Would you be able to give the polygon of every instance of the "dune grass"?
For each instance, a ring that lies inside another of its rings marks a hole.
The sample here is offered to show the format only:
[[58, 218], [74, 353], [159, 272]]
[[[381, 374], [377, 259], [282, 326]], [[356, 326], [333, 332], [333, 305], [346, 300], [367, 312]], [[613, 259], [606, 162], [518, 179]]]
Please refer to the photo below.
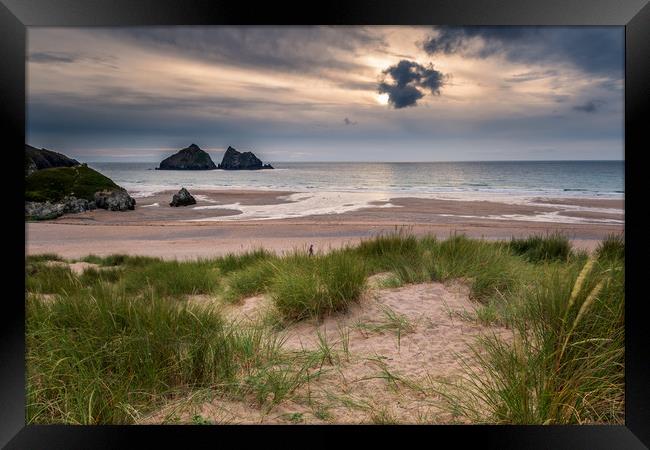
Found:
[[139, 292], [149, 287], [158, 295], [169, 297], [179, 297], [187, 295], [208, 294], [214, 293], [218, 289], [220, 282], [220, 273], [210, 262], [202, 261], [157, 261], [146, 265], [137, 270], [126, 270], [121, 281], [126, 291], [132, 293]]
[[296, 253], [283, 259], [274, 265], [275, 274], [270, 287], [270, 295], [275, 305], [286, 320], [299, 320], [311, 317], [318, 317], [335, 312], [344, 311], [354, 302], [359, 300], [365, 288], [367, 272], [363, 259], [344, 251], [333, 251], [329, 254], [311, 257]]
[[122, 269], [114, 268], [99, 270], [91, 267], [84, 270], [78, 277], [81, 284], [85, 286], [91, 286], [103, 283], [116, 283], [120, 281], [123, 275]]
[[392, 233], [380, 235], [372, 239], [364, 240], [357, 246], [353, 248], [354, 253], [365, 259], [371, 270], [376, 271], [389, 270], [393, 267], [392, 260], [396, 258], [401, 259], [419, 255], [421, 251], [421, 244], [415, 236], [401, 228], [396, 230]]
[[496, 295], [503, 297], [517, 288], [518, 283], [524, 282], [528, 275], [523, 263], [519, 259], [511, 257], [508, 253], [506, 246], [498, 242], [489, 242], [469, 239], [461, 235], [451, 237], [438, 245], [431, 258], [431, 268], [435, 280], [445, 281], [460, 278], [467, 280], [471, 288], [470, 296], [479, 301], [484, 302]]
[[92, 254], [80, 259], [80, 261], [86, 262], [99, 265], [105, 267], [125, 266], [130, 267], [142, 267], [152, 263], [163, 261], [159, 258], [144, 256], [134, 256], [123, 254], [114, 254], [103, 257]]
[[238, 254], [232, 253], [217, 259], [215, 263], [223, 274], [227, 274], [231, 272], [245, 268], [254, 263], [260, 261], [268, 260], [273, 258], [275, 254], [262, 248]]
[[[28, 400], [29, 423], [132, 423], [161, 405], [187, 393], [202, 390], [252, 401], [267, 409], [292, 395], [294, 391], [319, 373], [323, 365], [339, 364], [343, 359], [321, 335], [318, 350], [299, 355], [283, 354], [280, 328], [294, 321], [320, 318], [345, 311], [365, 294], [368, 275], [389, 272], [390, 286], [434, 281], [466, 283], [476, 304], [476, 318], [483, 323], [507, 325], [515, 335], [514, 342], [495, 337], [482, 338], [473, 348], [478, 365], [467, 363], [465, 381], [459, 389], [443, 391], [450, 410], [477, 422], [554, 424], [565, 423], [623, 423], [623, 366], [624, 244], [622, 236], [610, 236], [602, 242], [592, 256], [572, 250], [565, 237], [552, 235], [493, 242], [455, 235], [441, 241], [433, 237], [418, 238], [402, 230], [312, 257], [298, 251], [281, 257], [261, 249], [207, 260], [173, 261], [127, 255], [89, 256], [82, 260], [99, 266], [75, 275], [56, 254], [26, 257]], [[229, 303], [262, 293], [272, 300], [274, 319], [247, 325], [225, 321], [217, 310], [178, 300], [202, 293]], [[393, 331], [399, 338], [413, 327], [393, 311], [385, 311], [386, 323], [366, 324], [366, 331]], [[350, 354], [342, 336], [343, 355]]]
[[624, 260], [625, 254], [625, 250], [624, 237], [621, 235], [608, 235], [598, 246], [596, 250], [596, 255], [599, 260]]
[[574, 266], [567, 271], [555, 270], [534, 289], [513, 321], [514, 341], [510, 343], [493, 336], [481, 339], [473, 349], [479, 367], [467, 365], [465, 381], [460, 390], [448, 397], [451, 409], [476, 422], [490, 422], [514, 424], [577, 424], [624, 423], [624, 272], [622, 260], [601, 263], [590, 259], [582, 268]]
[[[306, 374], [305, 369], [281, 368], [282, 360], [278, 340], [262, 329], [230, 326], [214, 311], [171, 302], [151, 292], [143, 298], [135, 298], [110, 286], [100, 285], [87, 292], [59, 296], [55, 302], [46, 302], [36, 296], [29, 296], [27, 312], [28, 422], [33, 423], [114, 424], [135, 422], [146, 412], [172, 398], [202, 388], [240, 396], [252, 395], [263, 403], [277, 401], [306, 379], [294, 373]], [[290, 380], [282, 383], [283, 376]]]
[[267, 291], [275, 272], [273, 264], [269, 261], [265, 259], [261, 259], [252, 263], [247, 267], [232, 272], [228, 278], [224, 295], [227, 300], [231, 302], [236, 302], [244, 298], [260, 294]]
[[29, 255], [26, 256], [26, 263], [36, 263], [50, 261], [63, 261], [63, 259], [58, 255], [51, 253], [41, 253], [43, 254]]
[[232, 379], [235, 372], [233, 346], [221, 320], [216, 316], [204, 312], [177, 308], [155, 296], [136, 300], [106, 288], [94, 289], [91, 295], [63, 295], [55, 302], [45, 303], [36, 298], [30, 299], [27, 320], [28, 376], [28, 417], [30, 422], [48, 423], [57, 422], [84, 424], [109, 423], [129, 423], [136, 419], [134, 410], [157, 401], [157, 394], [178, 387], [222, 383]]
[[42, 294], [58, 294], [73, 293], [78, 291], [84, 287], [68, 266], [62, 265], [49, 265], [38, 263], [28, 263], [26, 267], [26, 291]]
[[553, 233], [545, 236], [539, 235], [532, 236], [522, 239], [512, 239], [509, 244], [510, 249], [516, 254], [531, 262], [538, 262], [554, 260], [558, 260], [562, 261], [567, 259], [571, 252], [571, 246], [567, 237], [559, 233]]

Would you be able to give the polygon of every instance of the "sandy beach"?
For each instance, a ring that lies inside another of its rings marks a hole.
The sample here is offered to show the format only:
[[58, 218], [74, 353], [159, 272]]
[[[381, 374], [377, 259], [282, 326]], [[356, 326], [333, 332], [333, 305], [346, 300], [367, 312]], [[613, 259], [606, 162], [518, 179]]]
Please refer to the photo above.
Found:
[[[119, 253], [156, 256], [168, 259], [187, 259], [217, 256], [261, 247], [281, 253], [313, 244], [317, 251], [325, 251], [403, 227], [417, 235], [434, 234], [442, 239], [454, 233], [463, 233], [471, 237], [491, 239], [504, 239], [558, 231], [568, 236], [576, 248], [591, 250], [605, 235], [624, 232], [624, 199], [553, 198], [474, 199], [409, 197], [396, 195], [364, 195], [363, 202], [345, 203], [347, 197], [340, 198], [336, 208], [322, 207], [320, 198], [303, 193], [263, 190], [205, 190], [192, 192], [198, 203], [193, 206], [174, 208], [168, 206], [173, 192], [166, 191], [138, 199], [135, 211], [117, 212], [98, 210], [77, 214], [70, 214], [51, 221], [26, 223], [26, 254], [55, 253], [67, 258], [76, 258], [91, 254], [104, 255]], [[315, 207], [300, 208], [302, 202], [315, 202]]]

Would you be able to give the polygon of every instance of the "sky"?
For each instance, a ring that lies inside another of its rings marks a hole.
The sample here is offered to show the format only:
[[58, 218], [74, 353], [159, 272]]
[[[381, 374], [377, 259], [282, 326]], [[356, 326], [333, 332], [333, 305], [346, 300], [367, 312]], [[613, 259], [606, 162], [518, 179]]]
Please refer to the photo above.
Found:
[[624, 159], [624, 27], [395, 27], [180, 26], [174, 27], [64, 28], [29, 28], [27, 63], [27, 144], [58, 151], [81, 161], [158, 161], [194, 142], [218, 160], [226, 147], [253, 152], [265, 161], [414, 161], [581, 160]]

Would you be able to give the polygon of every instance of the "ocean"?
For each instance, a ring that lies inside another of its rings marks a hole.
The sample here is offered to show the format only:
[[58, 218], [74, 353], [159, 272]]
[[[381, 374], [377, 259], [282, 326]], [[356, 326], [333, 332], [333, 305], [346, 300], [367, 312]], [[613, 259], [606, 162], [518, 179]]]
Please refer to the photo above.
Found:
[[[539, 197], [600, 198], [624, 198], [624, 161], [560, 161], [526, 162], [510, 162], [364, 163], [291, 163], [273, 162], [274, 170], [242, 171], [157, 171], [155, 163], [88, 163], [93, 167], [127, 189], [142, 208], [160, 208], [161, 203], [146, 198], [158, 192], [186, 188], [203, 204], [191, 207], [196, 210], [228, 209], [240, 211], [237, 215], [224, 216], [218, 213], [214, 216], [187, 220], [216, 221], [262, 220], [303, 217], [315, 215], [347, 213], [371, 206], [396, 207], [390, 200], [399, 197], [413, 197], [455, 200], [485, 200], [503, 203], [520, 204], [540, 203]], [[290, 191], [285, 203], [252, 205], [238, 203], [224, 204], [195, 192], [201, 190], [221, 190], [225, 189]], [[623, 223], [618, 219], [592, 219], [554, 214], [539, 214], [535, 216], [502, 216], [490, 218], [505, 220], [531, 220], [573, 223]], [[621, 213], [618, 209], [590, 207], [576, 205], [569, 208], [573, 211], [600, 213]]]
[[358, 162], [329, 162], [313, 163], [283, 162], [273, 163], [275, 170], [244, 171], [161, 171], [153, 170], [158, 164], [146, 162], [113, 163], [97, 162], [88, 164], [112, 179], [137, 197], [142, 197], [165, 190], [176, 190], [183, 186], [189, 189], [257, 189], [305, 192], [373, 192], [419, 196], [450, 195], [469, 199], [474, 198], [521, 196], [622, 198], [624, 194], [624, 161], [494, 161], [487, 162], [362, 163]]

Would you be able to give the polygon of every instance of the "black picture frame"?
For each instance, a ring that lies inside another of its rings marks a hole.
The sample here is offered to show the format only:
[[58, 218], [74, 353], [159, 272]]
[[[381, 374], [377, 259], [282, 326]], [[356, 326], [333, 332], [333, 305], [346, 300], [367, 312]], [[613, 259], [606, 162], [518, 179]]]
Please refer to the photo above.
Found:
[[[646, 124], [650, 94], [650, 7], [647, 0], [546, 0], [492, 0], [398, 1], [356, 0], [295, 4], [237, 2], [217, 0], [0, 0], [0, 123], [4, 124], [2, 161], [8, 161], [4, 175], [11, 176], [11, 196], [3, 197], [5, 210], [10, 211], [4, 222], [10, 226], [3, 236], [6, 268], [16, 273], [5, 272], [11, 291], [5, 290], [0, 341], [2, 391], [0, 413], [0, 444], [10, 448], [117, 448], [134, 446], [137, 439], [146, 439], [147, 446], [182, 443], [186, 447], [190, 439], [202, 446], [223, 444], [226, 437], [234, 438], [239, 445], [259, 439], [286, 445], [321, 443], [337, 444], [342, 434], [375, 440], [401, 439], [404, 433], [434, 445], [452, 438], [455, 447], [474, 443], [482, 448], [591, 448], [647, 448], [650, 444], [650, 397], [648, 386], [650, 335], [647, 330], [643, 290], [644, 268], [642, 259], [647, 242], [641, 218], [644, 207], [642, 184], [645, 168], [642, 163], [643, 153], [647, 149]], [[25, 257], [25, 230], [22, 194], [24, 186], [22, 149], [25, 141], [26, 27], [51, 26], [117, 26], [182, 24], [283, 24], [486, 25], [616, 25], [625, 27], [626, 45], [625, 94], [625, 215], [626, 267], [626, 401], [624, 426], [338, 426], [266, 427], [258, 426], [59, 426], [25, 425], [25, 376], [24, 265], [12, 263]], [[299, 441], [299, 433], [318, 433], [317, 440]]]

